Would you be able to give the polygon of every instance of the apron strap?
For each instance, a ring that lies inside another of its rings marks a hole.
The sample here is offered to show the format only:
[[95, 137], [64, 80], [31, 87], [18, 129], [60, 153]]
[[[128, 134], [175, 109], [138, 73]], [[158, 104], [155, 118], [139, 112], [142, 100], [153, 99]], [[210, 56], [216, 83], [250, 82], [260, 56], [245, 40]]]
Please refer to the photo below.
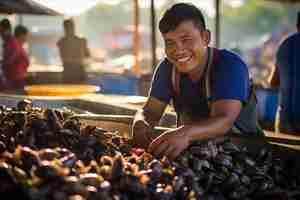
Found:
[[176, 67], [173, 66], [172, 69], [172, 85], [175, 92], [175, 95], [178, 96], [180, 95], [180, 74], [176, 68]]
[[210, 74], [212, 65], [216, 65], [218, 61], [217, 59], [219, 59], [218, 53], [217, 49], [211, 48], [209, 48], [208, 55], [208, 62], [205, 75], [205, 82], [206, 96], [208, 100], [208, 105], [210, 106], [211, 95], [210, 78], [211, 77]]

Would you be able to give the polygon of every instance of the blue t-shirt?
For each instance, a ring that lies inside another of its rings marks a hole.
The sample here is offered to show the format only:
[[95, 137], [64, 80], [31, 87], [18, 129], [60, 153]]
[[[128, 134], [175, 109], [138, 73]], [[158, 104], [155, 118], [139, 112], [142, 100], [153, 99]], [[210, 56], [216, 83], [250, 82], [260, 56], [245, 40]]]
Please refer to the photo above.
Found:
[[[210, 72], [211, 78], [210, 92], [212, 101], [229, 99], [234, 100], [238, 100], [242, 102], [246, 102], [249, 96], [250, 90], [250, 83], [248, 69], [246, 65], [238, 55], [226, 50], [217, 50], [219, 54], [217, 63], [215, 66], [211, 66]], [[168, 104], [170, 100], [176, 97], [172, 81], [172, 69], [173, 65], [165, 58], [158, 66], [153, 77], [152, 84], [150, 91], [150, 96], [155, 98]], [[180, 94], [184, 103], [191, 107], [191, 110], [196, 110], [199, 105], [199, 96], [204, 95], [203, 89], [200, 85], [201, 80], [194, 82], [185, 74], [181, 74], [180, 89]]]
[[296, 33], [287, 38], [280, 46], [277, 53], [276, 58], [276, 64], [279, 70], [280, 80], [280, 94], [281, 115], [280, 119], [289, 122], [300, 123], [300, 106], [298, 106], [298, 102], [300, 102], [300, 56], [299, 52], [300, 48], [300, 33]]

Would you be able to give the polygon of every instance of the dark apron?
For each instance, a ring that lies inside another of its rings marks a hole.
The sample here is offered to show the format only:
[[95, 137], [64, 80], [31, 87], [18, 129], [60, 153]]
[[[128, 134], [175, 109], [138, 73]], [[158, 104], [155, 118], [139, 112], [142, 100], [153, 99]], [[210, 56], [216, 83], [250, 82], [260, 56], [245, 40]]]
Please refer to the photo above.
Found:
[[[210, 114], [210, 68], [217, 65], [219, 61], [219, 50], [211, 48], [209, 48], [209, 53], [207, 66], [205, 70], [205, 75], [200, 81], [200, 89], [199, 93], [200, 101], [198, 98], [197, 102], [201, 102], [197, 106], [197, 108], [189, 106], [185, 103], [180, 95], [180, 74], [174, 66], [172, 77], [172, 81], [174, 90], [176, 95], [174, 97], [174, 104], [175, 110], [177, 114], [177, 126], [207, 119]], [[251, 135], [260, 136], [264, 135], [263, 131], [258, 123], [257, 117], [256, 104], [257, 102], [255, 94], [254, 87], [251, 87], [250, 93], [249, 97], [247, 101], [243, 103], [242, 109], [239, 116], [234, 125], [230, 131], [230, 133], [237, 134]]]

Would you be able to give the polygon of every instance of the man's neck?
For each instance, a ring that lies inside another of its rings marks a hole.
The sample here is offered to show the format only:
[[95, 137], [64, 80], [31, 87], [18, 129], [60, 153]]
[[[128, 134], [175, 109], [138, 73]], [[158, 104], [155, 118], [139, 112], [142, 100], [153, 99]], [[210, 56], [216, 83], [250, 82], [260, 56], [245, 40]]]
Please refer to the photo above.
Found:
[[66, 32], [65, 37], [75, 37], [75, 33], [67, 33]]
[[207, 50], [204, 56], [203, 62], [199, 64], [199, 65], [189, 72], [187, 73], [190, 79], [195, 82], [200, 80], [204, 74], [208, 64], [208, 52], [209, 48], [207, 48]]

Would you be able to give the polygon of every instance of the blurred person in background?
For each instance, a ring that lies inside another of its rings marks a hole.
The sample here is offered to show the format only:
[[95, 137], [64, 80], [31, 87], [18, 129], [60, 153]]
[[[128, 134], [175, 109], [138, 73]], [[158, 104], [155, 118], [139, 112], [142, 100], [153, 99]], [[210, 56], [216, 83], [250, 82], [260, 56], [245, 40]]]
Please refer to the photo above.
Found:
[[63, 75], [63, 81], [66, 83], [77, 83], [84, 82], [87, 77], [85, 69], [85, 62], [88, 57], [90, 57], [90, 51], [89, 51], [86, 39], [78, 36], [75, 33], [75, 27], [73, 19], [68, 19], [63, 22], [64, 31], [64, 35], [57, 43], [59, 50], [62, 63], [64, 68]]
[[28, 34], [28, 29], [22, 25], [18, 25], [15, 29], [14, 35], [12, 34], [12, 30], [11, 25], [8, 19], [3, 19], [0, 23], [0, 31], [3, 41], [3, 51], [2, 70], [4, 78], [4, 89], [9, 90], [19, 90], [17, 89], [23, 90], [25, 83], [26, 75], [29, 64], [29, 59], [27, 54], [23, 46], [27, 42]]
[[[166, 11], [159, 23], [159, 28], [164, 40], [166, 57], [160, 63], [156, 68], [148, 98], [143, 108], [136, 113], [132, 128], [133, 139], [137, 147], [148, 148], [148, 151], [156, 156], [165, 156], [174, 159], [193, 142], [222, 137], [230, 133], [253, 135], [264, 135], [258, 124], [256, 116], [256, 101], [252, 85], [249, 78], [249, 73], [246, 65], [238, 55], [224, 49], [217, 49], [209, 46], [210, 40], [210, 31], [206, 29], [204, 17], [201, 11], [195, 5], [183, 3], [179, 3], [174, 5]], [[153, 129], [158, 123], [166, 107], [172, 99], [177, 115], [177, 128], [171, 129], [158, 136], [153, 133]]]
[[276, 122], [275, 128], [277, 132], [280, 132], [294, 134], [300, 134], [300, 108], [299, 104], [300, 100], [300, 58], [299, 54], [300, 48], [300, 12], [298, 12], [296, 27], [297, 27], [297, 32], [290, 36], [285, 40], [281, 44], [278, 49], [276, 56], [276, 61], [274, 71], [271, 80], [271, 88], [279, 88], [279, 103]]
[[29, 31], [26, 27], [22, 25], [19, 25], [15, 27], [15, 29], [14, 34], [17, 41], [17, 46], [16, 50], [17, 54], [17, 58], [14, 69], [15, 75], [10, 77], [12, 77], [11, 81], [13, 85], [13, 87], [22, 89], [25, 84], [27, 75], [27, 70], [29, 66], [30, 62], [28, 55], [24, 47], [25, 44], [28, 40]]
[[4, 69], [3, 71], [4, 66], [3, 66], [5, 63], [3, 61], [5, 57], [7, 57], [8, 51], [7, 49], [9, 40], [12, 39], [11, 23], [10, 22], [7, 18], [0, 20], [0, 34], [2, 41], [2, 53], [1, 58], [2, 56], [1, 65], [1, 77], [0, 82], [1, 84], [0, 89], [3, 90], [6, 88], [5, 82]]

